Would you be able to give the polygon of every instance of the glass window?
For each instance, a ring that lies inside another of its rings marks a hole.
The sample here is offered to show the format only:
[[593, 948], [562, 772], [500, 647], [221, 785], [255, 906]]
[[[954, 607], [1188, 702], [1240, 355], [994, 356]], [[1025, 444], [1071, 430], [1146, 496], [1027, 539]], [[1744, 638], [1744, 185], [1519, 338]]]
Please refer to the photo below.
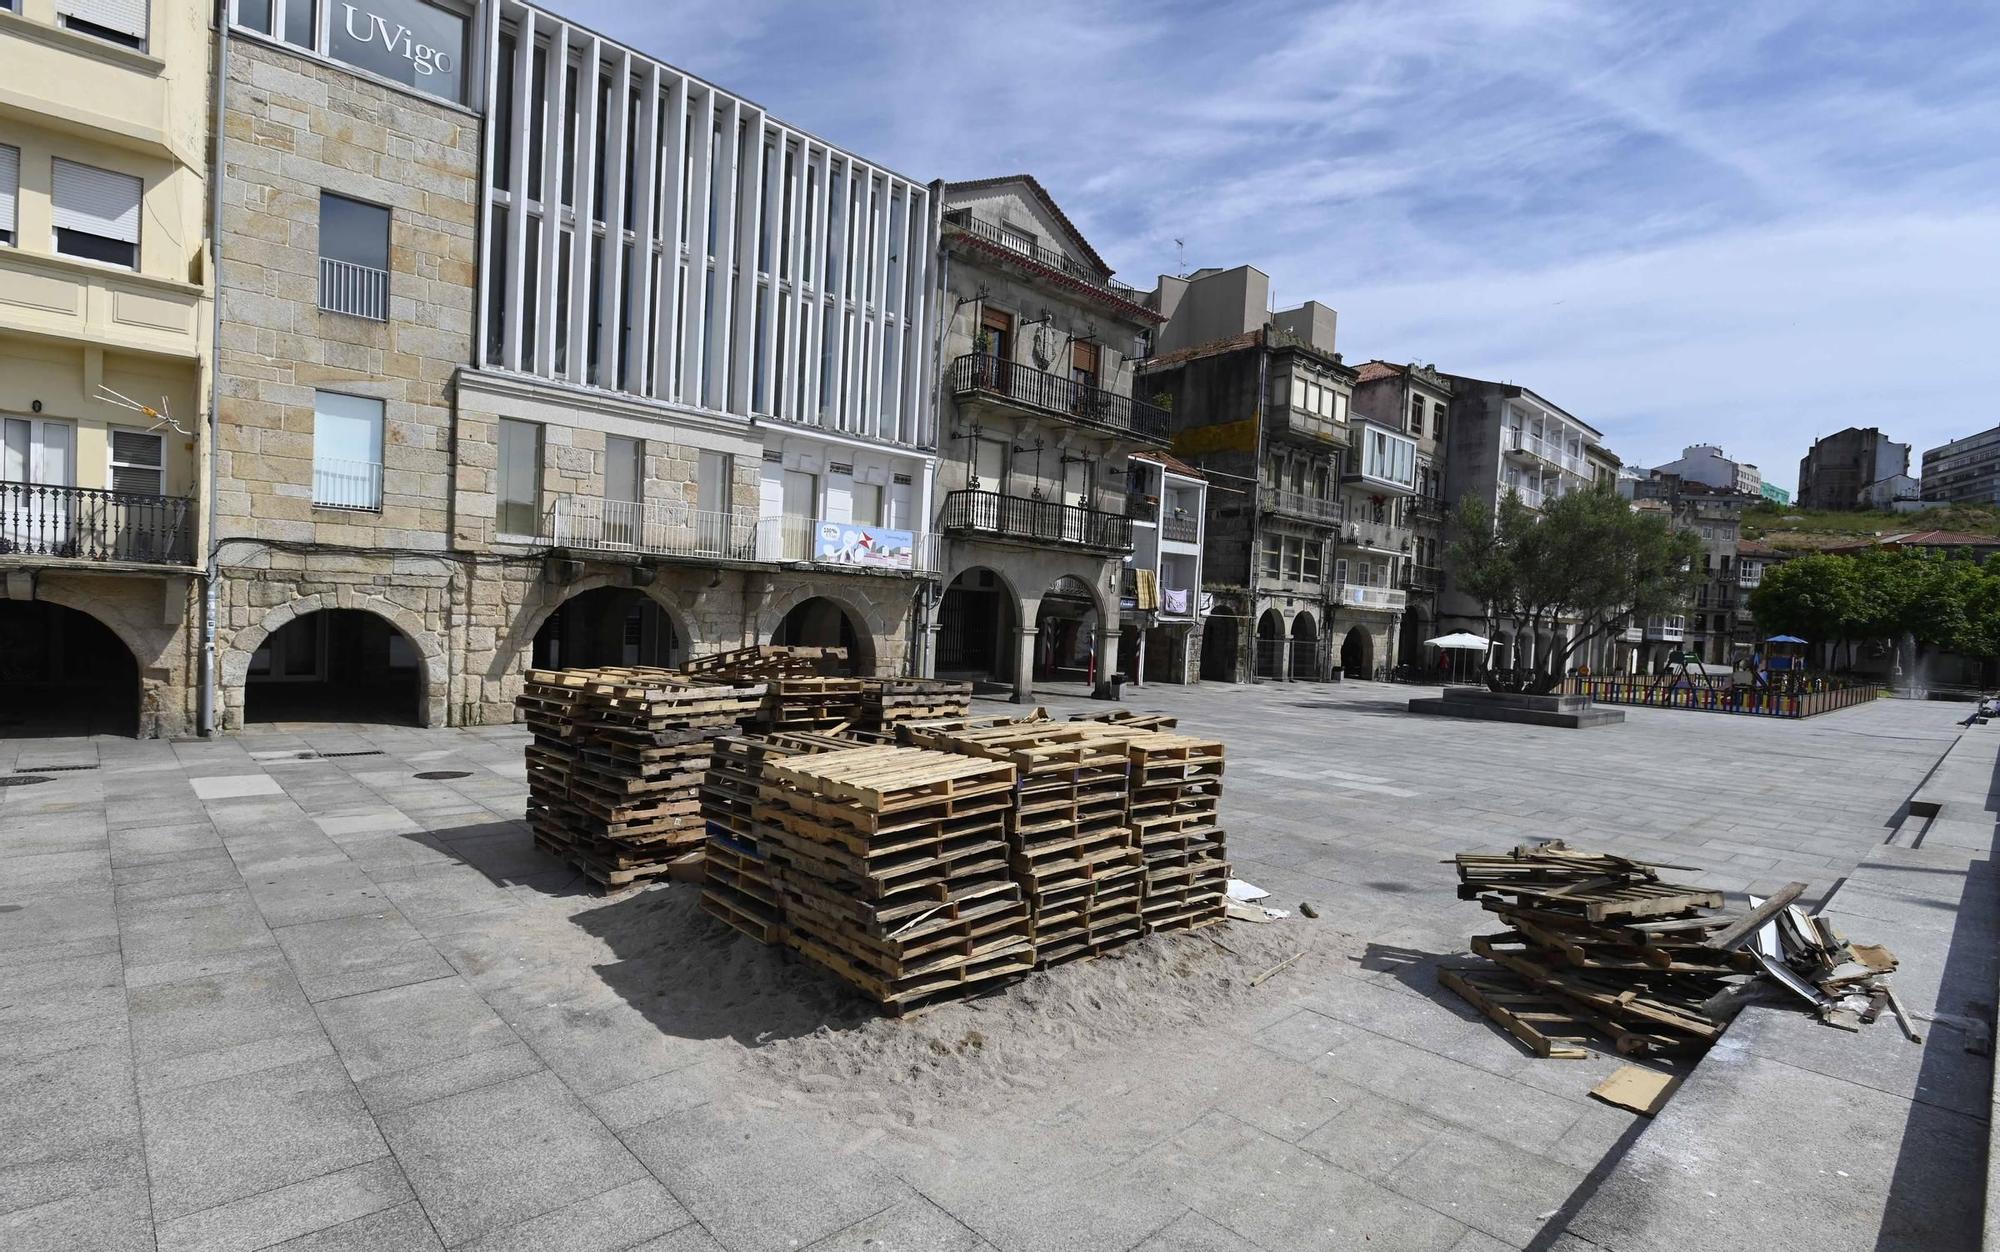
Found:
[[316, 506], [373, 510], [380, 509], [384, 406], [380, 399], [321, 391], [315, 393], [313, 502]]
[[329, 56], [432, 95], [456, 101], [463, 100], [463, 68], [467, 21], [464, 16], [415, 0], [344, 0], [330, 22]]
[[697, 508], [705, 512], [726, 513], [730, 511], [729, 497], [731, 473], [730, 456], [725, 453], [703, 450], [700, 455], [697, 471]]
[[382, 321], [388, 318], [390, 210], [322, 190], [320, 200], [320, 309]]
[[316, 42], [315, 33], [316, 29], [314, 0], [277, 0], [283, 14], [282, 37], [286, 42], [302, 48], [313, 48]]
[[1411, 399], [1410, 428], [1415, 434], [1421, 435], [1424, 430], [1426, 400], [1422, 395], [1413, 395]]
[[641, 484], [643, 480], [643, 441], [634, 438], [611, 435], [606, 438], [604, 467], [605, 497], [607, 501], [637, 503], [641, 498]]
[[1267, 534], [1263, 541], [1264, 566], [1266, 575], [1273, 578], [1280, 577], [1282, 573], [1282, 547], [1279, 538], [1274, 535]]
[[61, 24], [66, 28], [120, 45], [141, 50], [146, 49], [149, 12], [148, 0], [56, 0], [55, 8]]
[[538, 424], [500, 418], [498, 422], [498, 455], [499, 465], [496, 520], [499, 533], [505, 536], [534, 536], [538, 532], [541, 509], [542, 427]]
[[52, 192], [56, 251], [62, 254], [137, 269], [140, 206], [143, 184], [137, 177], [54, 158]]
[[163, 492], [163, 437], [157, 433], [113, 427], [109, 432], [109, 488], [115, 492], [156, 495]]

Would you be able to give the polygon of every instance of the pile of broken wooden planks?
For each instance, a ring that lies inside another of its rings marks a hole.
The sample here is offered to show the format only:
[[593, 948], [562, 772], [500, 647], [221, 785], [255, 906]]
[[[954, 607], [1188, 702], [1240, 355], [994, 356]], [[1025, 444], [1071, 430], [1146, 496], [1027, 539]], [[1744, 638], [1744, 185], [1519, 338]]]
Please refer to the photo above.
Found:
[[1441, 981], [1540, 1055], [1572, 1059], [1588, 1055], [1582, 1044], [1602, 1038], [1623, 1054], [1693, 1054], [1714, 1043], [1738, 1008], [1759, 989], [1752, 976], [1766, 973], [1814, 1002], [1825, 1020], [1844, 1027], [1857, 1006], [1839, 1001], [1850, 988], [1880, 989], [1883, 1004], [1896, 1004], [1881, 980], [1894, 961], [1878, 949], [1847, 946], [1825, 922], [1791, 905], [1805, 887], [1795, 883], [1742, 914], [1723, 912], [1722, 892], [1661, 880], [1659, 870], [1673, 868], [1602, 853], [1574, 850], [1557, 840], [1500, 854], [1464, 853], [1456, 857], [1460, 898], [1477, 900], [1509, 929], [1472, 938], [1471, 950], [1494, 964], [1485, 967], [1451, 966], [1440, 969]]
[[973, 685], [969, 682], [915, 678], [866, 678], [861, 680], [860, 725], [870, 730], [892, 730], [897, 723], [968, 716]]
[[[600, 670], [530, 671], [520, 701], [536, 732], [529, 759], [530, 784], [529, 823], [537, 843], [607, 889], [666, 875], [675, 859], [700, 846], [705, 836], [697, 792], [708, 766], [710, 739], [733, 730], [760, 705], [761, 685], [696, 684], [671, 671], [612, 668]], [[567, 734], [554, 735], [555, 710], [564, 693], [569, 697], [561, 720]]]
[[763, 761], [753, 829], [780, 909], [784, 942], [898, 1015], [1032, 969], [1036, 957], [1027, 908], [1009, 867], [1006, 822], [1016, 777], [1009, 763], [907, 747], [870, 746], [815, 754], [769, 755]]

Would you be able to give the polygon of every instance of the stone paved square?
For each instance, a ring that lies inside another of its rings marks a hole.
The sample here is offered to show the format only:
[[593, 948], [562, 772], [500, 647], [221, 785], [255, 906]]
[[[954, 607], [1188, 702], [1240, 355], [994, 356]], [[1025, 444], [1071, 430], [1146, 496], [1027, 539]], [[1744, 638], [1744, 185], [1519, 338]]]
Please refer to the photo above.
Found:
[[[1411, 717], [1410, 688], [1357, 683], [1127, 689], [1130, 707], [1168, 711], [1229, 747], [1223, 809], [1234, 873], [1269, 890], [1291, 919], [1148, 940], [1128, 956], [1057, 968], [995, 996], [896, 1023], [874, 1016], [797, 958], [735, 936], [700, 915], [685, 884], [602, 898], [534, 849], [522, 819], [524, 730], [281, 725], [210, 742], [0, 740], [0, 769], [54, 758], [98, 765], [0, 793], [0, 1075], [9, 1134], [0, 1159], [0, 1244], [11, 1247], [255, 1248], [308, 1237], [316, 1247], [776, 1249], [1459, 1249], [1550, 1247], [1558, 1211], [1635, 1131], [1635, 1118], [1586, 1097], [1616, 1061], [1538, 1062], [1435, 985], [1435, 967], [1483, 927], [1480, 911], [1454, 898], [1450, 853], [1551, 837], [1699, 869], [1694, 878], [1740, 894], [1803, 879], [1818, 899], [1890, 833], [1908, 797], [1956, 737], [1952, 705], [1884, 701], [1796, 724], [1633, 709], [1625, 725], [1581, 732]], [[300, 761], [293, 754], [330, 745], [385, 755]], [[1296, 951], [1304, 957], [1254, 990], [1248, 976]], [[460, 779], [417, 781], [417, 770], [466, 770]], [[1050, 694], [1056, 716], [1094, 705]]]

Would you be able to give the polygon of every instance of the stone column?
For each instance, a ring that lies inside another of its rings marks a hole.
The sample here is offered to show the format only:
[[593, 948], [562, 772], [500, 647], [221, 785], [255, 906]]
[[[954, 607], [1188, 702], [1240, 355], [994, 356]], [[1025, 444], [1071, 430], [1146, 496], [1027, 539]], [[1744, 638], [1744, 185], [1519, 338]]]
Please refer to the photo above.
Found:
[[942, 628], [940, 604], [939, 609], [926, 624], [923, 629], [926, 637], [922, 642], [922, 653], [919, 666], [919, 676], [926, 678], [935, 678]]
[[1118, 620], [1100, 613], [1096, 644], [1097, 667], [1095, 695], [1109, 696], [1111, 688], [1110, 678], [1117, 666], [1120, 629]]
[[1035, 646], [1039, 630], [1034, 626], [1020, 626], [1015, 661], [1014, 692], [1013, 703], [1024, 704], [1033, 703], [1033, 675]]

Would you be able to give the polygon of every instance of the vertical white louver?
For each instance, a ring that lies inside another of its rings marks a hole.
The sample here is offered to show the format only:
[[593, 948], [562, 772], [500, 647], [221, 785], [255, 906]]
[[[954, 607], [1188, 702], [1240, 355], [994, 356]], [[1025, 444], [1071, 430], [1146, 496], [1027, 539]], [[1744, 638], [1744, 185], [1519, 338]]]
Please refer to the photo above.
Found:
[[15, 147], [0, 145], [0, 231], [12, 233], [17, 230], [17, 209], [19, 166], [19, 152]]
[[61, 15], [78, 19], [144, 41], [148, 34], [148, 0], [56, 0], [56, 10]]
[[136, 245], [139, 241], [139, 208], [143, 184], [139, 178], [55, 158], [53, 165], [53, 216], [56, 229], [67, 229]]

